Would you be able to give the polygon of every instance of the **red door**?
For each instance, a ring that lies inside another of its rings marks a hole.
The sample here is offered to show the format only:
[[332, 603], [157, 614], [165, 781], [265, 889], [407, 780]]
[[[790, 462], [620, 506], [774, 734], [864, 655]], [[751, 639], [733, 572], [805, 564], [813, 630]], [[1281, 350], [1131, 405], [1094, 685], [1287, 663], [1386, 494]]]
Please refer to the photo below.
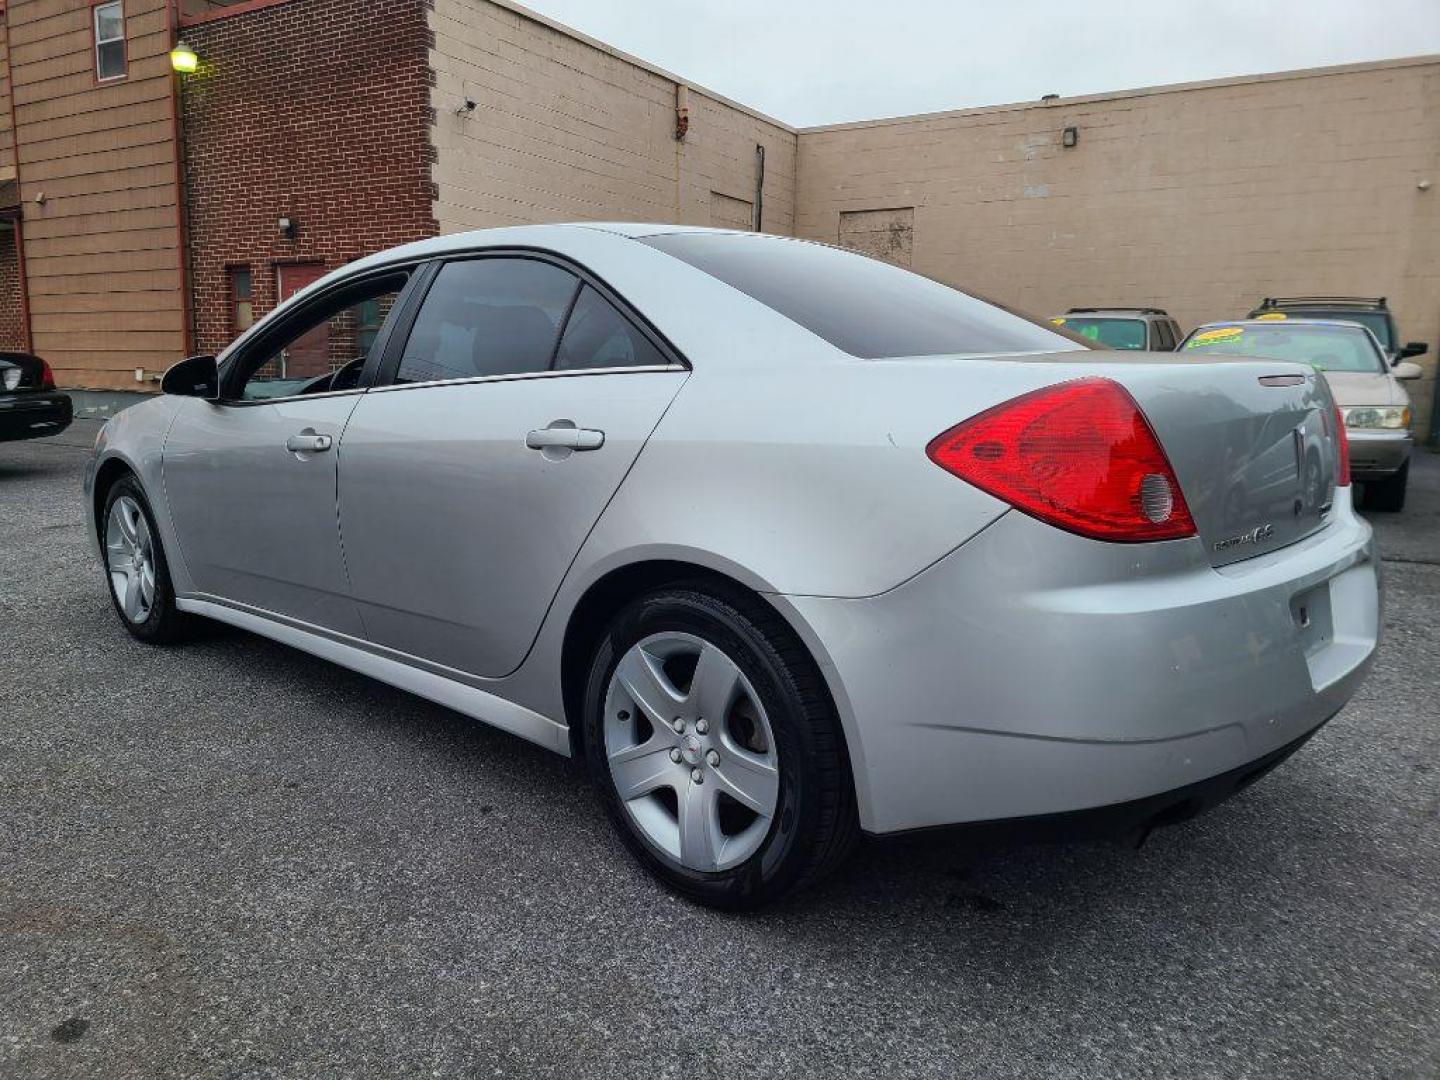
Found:
[[[330, 326], [328, 322], [321, 324], [291, 343], [282, 354], [283, 369], [278, 375], [282, 378], [312, 378], [332, 371], [330, 352]], [[277, 267], [277, 288], [279, 301], [283, 302], [294, 294], [326, 274], [324, 263], [307, 263], [283, 264]]]

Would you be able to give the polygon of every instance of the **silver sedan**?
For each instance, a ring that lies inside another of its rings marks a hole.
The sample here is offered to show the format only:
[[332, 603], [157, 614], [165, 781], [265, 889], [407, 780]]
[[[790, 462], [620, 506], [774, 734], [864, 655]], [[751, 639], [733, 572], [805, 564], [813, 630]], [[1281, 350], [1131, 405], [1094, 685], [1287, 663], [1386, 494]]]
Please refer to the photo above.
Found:
[[825, 245], [769, 236], [675, 227], [597, 224], [503, 229], [432, 239], [352, 263], [280, 305], [218, 356], [189, 358], [166, 373], [163, 395], [120, 413], [100, 433], [84, 496], [121, 624], [145, 642], [176, 641], [200, 617], [243, 627], [421, 695], [586, 763], [622, 838], [641, 863], [682, 894], [720, 907], [755, 907], [816, 879], [841, 861], [859, 836], [946, 826], [1143, 833], [1218, 803], [1291, 753], [1348, 701], [1373, 658], [1379, 623], [1374, 543], [1338, 471], [1340, 439], [1331, 392], [1309, 366], [1270, 360], [1108, 352], [909, 272]]

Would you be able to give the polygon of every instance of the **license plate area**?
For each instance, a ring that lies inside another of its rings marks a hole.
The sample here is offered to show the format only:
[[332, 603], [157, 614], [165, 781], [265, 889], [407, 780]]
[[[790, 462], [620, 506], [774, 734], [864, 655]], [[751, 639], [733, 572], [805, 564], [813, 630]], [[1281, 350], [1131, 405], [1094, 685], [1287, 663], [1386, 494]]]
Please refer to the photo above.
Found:
[[1292, 623], [1307, 664], [1313, 688], [1321, 691], [1351, 673], [1374, 651], [1378, 637], [1379, 614], [1376, 572], [1373, 563], [1365, 562], [1348, 568], [1333, 578], [1295, 595], [1290, 602]]
[[1308, 659], [1331, 644], [1334, 638], [1330, 582], [1327, 581], [1292, 598], [1290, 607], [1292, 620], [1296, 628], [1301, 646]]

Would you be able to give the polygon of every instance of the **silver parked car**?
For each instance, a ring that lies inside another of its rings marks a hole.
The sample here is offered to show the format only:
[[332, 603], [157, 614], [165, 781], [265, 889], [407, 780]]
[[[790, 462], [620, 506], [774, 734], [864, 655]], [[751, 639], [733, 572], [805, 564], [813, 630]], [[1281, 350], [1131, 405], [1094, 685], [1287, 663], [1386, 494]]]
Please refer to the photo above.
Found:
[[1371, 328], [1354, 322], [1291, 318], [1282, 313], [1268, 313], [1251, 320], [1210, 323], [1195, 329], [1179, 346], [1188, 357], [1208, 359], [1217, 354], [1274, 358], [1306, 363], [1323, 372], [1339, 405], [1347, 433], [1349, 473], [1362, 484], [1364, 509], [1397, 512], [1404, 507], [1412, 445], [1410, 400], [1402, 382], [1419, 379], [1423, 372], [1417, 364], [1400, 358], [1392, 362]]
[[140, 640], [173, 641], [197, 615], [237, 625], [363, 672], [586, 762], [621, 836], [642, 863], [683, 894], [717, 906], [754, 907], [816, 878], [841, 860], [857, 837], [968, 823], [1029, 830], [1145, 831], [1184, 818], [1240, 789], [1297, 748], [1350, 699], [1372, 658], [1378, 631], [1377, 565], [1371, 535], [1338, 475], [1340, 435], [1330, 390], [1307, 364], [1101, 351], [923, 277], [829, 246], [762, 235], [661, 226], [577, 225], [502, 229], [434, 239], [361, 260], [298, 293], [215, 358], [193, 357], [166, 373], [163, 396], [116, 415], [100, 435], [85, 494], [120, 620]]

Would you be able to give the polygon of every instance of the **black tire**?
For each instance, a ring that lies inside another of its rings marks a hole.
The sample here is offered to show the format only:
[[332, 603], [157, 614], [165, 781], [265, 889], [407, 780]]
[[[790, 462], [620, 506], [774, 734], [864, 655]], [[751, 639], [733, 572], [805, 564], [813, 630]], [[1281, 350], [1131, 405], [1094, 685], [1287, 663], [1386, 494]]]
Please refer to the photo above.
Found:
[[1383, 480], [1365, 483], [1364, 504], [1365, 509], [1380, 512], [1400, 512], [1405, 504], [1408, 481], [1409, 462], [1407, 461], [1395, 474]]
[[[839, 720], [815, 663], [778, 613], [752, 596], [707, 582], [664, 587], [632, 602], [614, 618], [595, 650], [585, 689], [583, 722], [586, 766], [625, 845], [643, 866], [677, 893], [705, 905], [730, 910], [755, 909], [818, 880], [843, 863], [859, 837], [853, 780]], [[667, 630], [689, 633], [721, 648], [749, 679], [769, 718], [779, 762], [779, 797], [770, 831], [755, 853], [735, 867], [714, 872], [690, 870], [651, 842], [637, 827], [619, 797], [606, 760], [603, 713], [607, 689], [618, 662], [637, 641]]]
[[145, 518], [152, 540], [150, 549], [155, 575], [154, 597], [148, 615], [143, 621], [137, 622], [126, 615], [120, 598], [117, 594], [111, 574], [106, 570], [107, 588], [118, 618], [129, 633], [140, 641], [157, 645], [174, 643], [190, 636], [196, 623], [194, 618], [178, 610], [167, 561], [153, 514], [142, 488], [133, 476], [125, 476], [116, 481], [107, 493], [99, 525], [102, 561], [105, 557], [106, 532], [113, 507], [118, 500], [127, 496], [136, 502]]

